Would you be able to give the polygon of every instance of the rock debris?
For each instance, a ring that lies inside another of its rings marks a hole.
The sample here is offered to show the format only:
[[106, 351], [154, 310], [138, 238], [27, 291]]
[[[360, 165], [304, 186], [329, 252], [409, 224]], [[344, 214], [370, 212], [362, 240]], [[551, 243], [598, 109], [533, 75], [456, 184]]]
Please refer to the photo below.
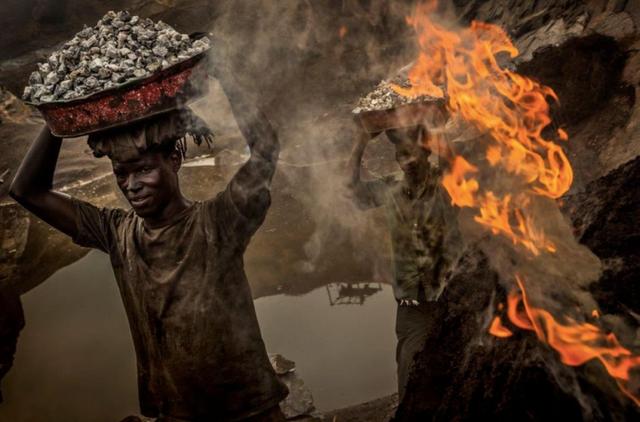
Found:
[[188, 35], [180, 33], [164, 22], [132, 16], [126, 11], [115, 12], [110, 10], [93, 28], [86, 26], [59, 50], [51, 54], [46, 62], [38, 63], [38, 69], [31, 74], [22, 99], [38, 104], [59, 101], [67, 101], [79, 98], [135, 80], [145, 78], [156, 72], [186, 60], [207, 50], [211, 42], [206, 37], [193, 41]]

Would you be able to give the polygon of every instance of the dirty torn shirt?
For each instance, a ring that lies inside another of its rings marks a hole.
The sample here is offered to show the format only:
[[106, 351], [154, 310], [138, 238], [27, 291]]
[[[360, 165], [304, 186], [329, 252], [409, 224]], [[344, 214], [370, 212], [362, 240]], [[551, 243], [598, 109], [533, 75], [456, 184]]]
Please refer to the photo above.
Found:
[[441, 185], [441, 172], [433, 166], [425, 180], [413, 194], [404, 180], [399, 180], [392, 176], [364, 182], [358, 195], [360, 204], [366, 207], [384, 206], [390, 231], [394, 266], [394, 294], [397, 301], [416, 301], [420, 302], [437, 300], [444, 289], [452, 268], [460, 253], [461, 246], [455, 212], [448, 202], [448, 198]]
[[228, 187], [213, 199], [194, 203], [163, 227], [152, 229], [145, 227], [143, 220], [132, 211], [100, 208], [79, 200], [75, 202], [79, 218], [78, 234], [74, 240], [79, 245], [101, 249], [109, 254], [127, 314], [137, 356], [139, 395], [142, 413], [147, 416], [167, 415], [188, 420], [235, 420], [257, 414], [278, 404], [287, 394], [286, 387], [278, 381], [269, 361], [261, 335], [250, 290], [243, 266], [243, 254], [251, 237], [263, 221], [271, 199], [264, 197], [263, 212], [250, 219], [237, 210]]

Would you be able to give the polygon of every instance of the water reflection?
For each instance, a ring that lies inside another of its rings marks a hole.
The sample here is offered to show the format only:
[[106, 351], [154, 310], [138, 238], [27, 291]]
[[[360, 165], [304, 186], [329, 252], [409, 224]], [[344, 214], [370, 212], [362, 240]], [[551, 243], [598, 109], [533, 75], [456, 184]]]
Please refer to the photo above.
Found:
[[[28, 323], [20, 337], [14, 366], [4, 381], [5, 402], [0, 407], [0, 420], [23, 421], [72, 420], [112, 421], [138, 411], [135, 372], [135, 356], [125, 315], [107, 256], [94, 250], [77, 262], [57, 272], [45, 282], [22, 297], [23, 304]], [[296, 362], [297, 370], [314, 395], [317, 408], [325, 410], [351, 405], [393, 393], [395, 388], [394, 337], [393, 322], [394, 303], [390, 286], [376, 284], [374, 295], [368, 296], [365, 306], [333, 306], [324, 286], [301, 296], [277, 295], [257, 299], [255, 304], [264, 339], [269, 351], [282, 354]]]
[[[0, 379], [4, 400], [0, 407], [0, 420], [115, 420], [138, 408], [135, 387], [134, 353], [131, 347], [129, 331], [107, 256], [74, 245], [68, 238], [11, 202], [0, 205], [0, 353]], [[267, 325], [281, 312], [277, 308], [261, 314], [266, 339], [274, 344], [273, 352], [281, 353], [298, 362], [301, 373], [308, 373], [320, 408], [327, 409], [370, 399], [393, 391], [395, 376], [393, 369], [393, 316], [390, 309], [394, 302], [385, 285], [361, 282], [367, 280], [388, 280], [385, 231], [367, 232], [367, 236], [355, 237], [343, 226], [325, 221], [323, 227], [312, 217], [317, 198], [302, 191], [292, 183], [309, 183], [313, 166], [283, 166], [274, 180], [273, 202], [266, 221], [253, 239], [245, 255], [245, 267], [254, 297], [269, 303], [276, 299], [285, 310], [311, 300], [310, 309], [301, 308], [287, 318], [306, 322], [308, 328], [298, 332], [284, 317], [274, 326]], [[237, 170], [237, 165], [209, 165], [205, 163], [183, 167], [181, 177], [187, 196], [196, 199], [206, 198], [223, 189], [229, 179]], [[100, 206], [124, 206], [111, 177], [93, 178], [90, 183], [78, 183], [68, 188], [70, 194]], [[287, 350], [306, 336], [331, 328], [303, 353], [287, 356]], [[376, 333], [362, 339], [363, 332], [343, 331], [355, 324], [369, 327], [369, 321], [377, 321], [370, 329]], [[337, 303], [365, 304], [360, 311], [338, 310]], [[357, 362], [368, 360], [372, 352], [387, 363], [375, 362], [360, 366]], [[315, 370], [329, 365], [338, 372], [323, 377], [321, 369]], [[341, 350], [323, 358], [322, 351]], [[383, 371], [377, 375], [368, 374], [373, 367]], [[26, 324], [23, 328], [21, 294]], [[329, 280], [341, 280], [325, 288]], [[17, 357], [11, 366], [17, 342]], [[340, 355], [350, 359], [332, 359]], [[384, 215], [374, 217], [384, 222]], [[352, 353], [362, 354], [357, 360]]]
[[[76, 246], [64, 235], [52, 229], [40, 220], [33, 217], [21, 207], [13, 204], [0, 206], [0, 371], [0, 401], [7, 400], [5, 392], [3, 379], [12, 367], [19, 335], [25, 324], [25, 319], [20, 296], [36, 287], [61, 268], [83, 257], [88, 251]], [[31, 315], [27, 314], [27, 320], [31, 320]]]
[[326, 289], [319, 288], [303, 296], [291, 296], [279, 295], [260, 298], [255, 301], [256, 309], [267, 349], [271, 352], [279, 353], [296, 362], [297, 370], [314, 395], [316, 407], [322, 411], [344, 407], [394, 393], [396, 388], [395, 359], [395, 304], [391, 287], [387, 285], [381, 285], [380, 293], [369, 297], [364, 306], [334, 306], [327, 300]]
[[44, 283], [22, 296], [22, 300], [27, 324], [20, 335], [14, 365], [3, 382], [4, 402], [0, 407], [0, 421], [97, 421], [112, 422], [138, 410], [135, 370], [135, 356], [124, 311], [107, 256], [99, 252], [91, 252], [77, 262], [57, 272]]
[[365, 299], [383, 290], [381, 283], [375, 283], [363, 282], [361, 283], [330, 283], [325, 286], [329, 300], [330, 306], [339, 305], [364, 305]]

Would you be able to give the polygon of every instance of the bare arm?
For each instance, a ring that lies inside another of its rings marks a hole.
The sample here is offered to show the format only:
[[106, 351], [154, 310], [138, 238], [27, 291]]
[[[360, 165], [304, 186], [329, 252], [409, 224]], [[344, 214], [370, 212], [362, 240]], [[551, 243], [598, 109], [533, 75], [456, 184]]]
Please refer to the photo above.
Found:
[[357, 136], [352, 151], [348, 166], [350, 176], [349, 181], [347, 186], [358, 206], [363, 209], [372, 208], [380, 206], [384, 203], [384, 194], [387, 189], [386, 183], [382, 180], [376, 180], [365, 182], [361, 181], [361, 168], [363, 155], [369, 141], [377, 135], [368, 133], [364, 131], [360, 131]]
[[9, 195], [19, 203], [34, 214], [52, 226], [70, 236], [75, 237], [77, 233], [76, 214], [72, 199], [67, 195], [52, 190], [53, 178], [60, 150], [62, 139], [51, 134], [49, 128], [45, 126], [31, 146], [21, 164], [11, 185]]
[[263, 214], [270, 201], [270, 186], [275, 171], [280, 149], [277, 135], [269, 120], [264, 114], [250, 99], [247, 92], [241, 88], [229, 70], [225, 67], [216, 69], [216, 75], [229, 101], [236, 121], [251, 151], [251, 156], [230, 182], [230, 190], [233, 201], [242, 214], [249, 218], [258, 217]]

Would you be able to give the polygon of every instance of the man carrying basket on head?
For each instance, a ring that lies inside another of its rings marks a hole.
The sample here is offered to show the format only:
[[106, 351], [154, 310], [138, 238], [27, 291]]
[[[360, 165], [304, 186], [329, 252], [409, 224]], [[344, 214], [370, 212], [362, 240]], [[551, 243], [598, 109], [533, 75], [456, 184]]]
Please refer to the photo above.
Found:
[[[347, 186], [356, 205], [363, 210], [380, 207], [385, 208], [391, 240], [393, 263], [393, 289], [397, 304], [396, 327], [397, 343], [396, 354], [399, 400], [403, 401], [415, 357], [423, 348], [427, 339], [434, 336], [444, 320], [445, 306], [440, 299], [459, 256], [461, 245], [454, 211], [441, 184], [443, 161], [439, 158], [448, 156], [447, 146], [437, 141], [429, 128], [444, 124], [445, 117], [438, 102], [432, 99], [418, 100], [410, 104], [402, 104], [388, 81], [382, 81], [376, 89], [361, 99], [359, 107], [354, 110], [357, 123], [357, 134], [349, 164], [349, 178]], [[387, 176], [365, 181], [360, 178], [364, 153], [370, 141], [382, 134], [393, 146], [401, 177]], [[421, 396], [425, 404], [435, 410], [442, 398], [443, 386], [447, 381], [446, 367], [430, 367], [427, 374], [432, 388]], [[407, 66], [393, 80], [406, 81]], [[379, 102], [370, 102], [370, 98], [384, 98]]]
[[30, 211], [83, 246], [99, 249], [109, 254], [128, 317], [137, 356], [139, 395], [142, 414], [164, 421], [271, 421], [284, 420], [278, 404], [287, 396], [287, 389], [276, 377], [268, 358], [258, 324], [251, 294], [243, 266], [243, 254], [252, 236], [263, 222], [270, 204], [270, 187], [279, 153], [279, 145], [276, 133], [265, 115], [249, 101], [228, 70], [216, 65], [216, 75], [226, 94], [239, 127], [251, 151], [251, 156], [222, 192], [205, 201], [190, 200], [181, 193], [178, 174], [184, 155], [187, 135], [198, 141], [211, 136], [204, 123], [186, 108], [169, 112], [130, 125], [92, 134], [88, 142], [95, 155], [110, 157], [118, 186], [131, 206], [131, 210], [100, 208], [52, 189], [52, 181], [62, 140], [45, 127], [28, 152], [11, 187], [11, 196]]

